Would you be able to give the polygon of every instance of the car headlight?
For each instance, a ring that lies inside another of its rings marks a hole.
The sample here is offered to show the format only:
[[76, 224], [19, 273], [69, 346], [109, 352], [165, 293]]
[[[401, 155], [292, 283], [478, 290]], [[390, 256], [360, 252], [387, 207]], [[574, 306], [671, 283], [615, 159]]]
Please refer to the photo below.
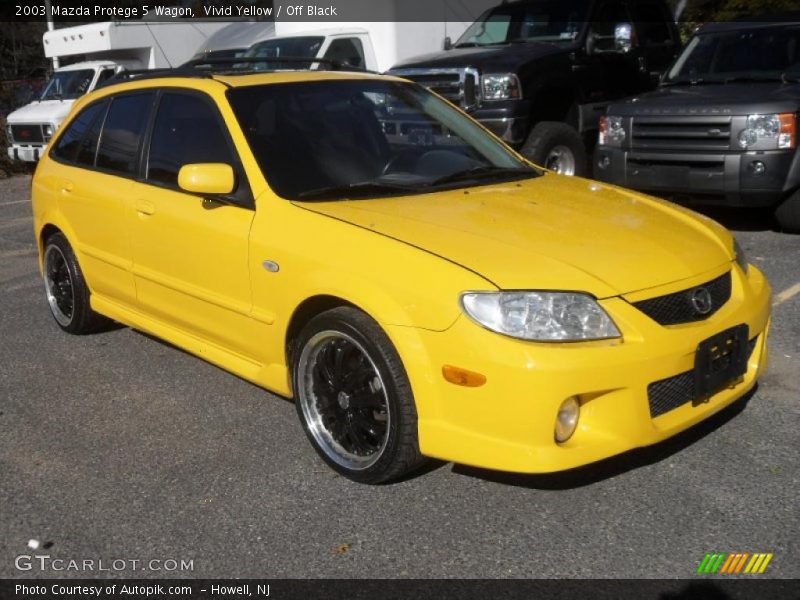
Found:
[[12, 126], [8, 123], [6, 127], [6, 132], [7, 138], [9, 142], [12, 142], [13, 140]]
[[778, 149], [793, 149], [796, 145], [796, 116], [792, 113], [783, 113], [779, 114], [753, 114], [747, 116], [746, 127], [738, 133], [738, 144], [743, 149], [759, 150]]
[[581, 293], [565, 292], [519, 291], [515, 292], [466, 292], [461, 295], [461, 306], [468, 316], [479, 324], [494, 332], [520, 339], [540, 341], [570, 341], [615, 338], [622, 336], [609, 316], [591, 296]]
[[522, 97], [521, 87], [518, 77], [512, 73], [506, 74], [484, 75], [482, 78], [483, 100], [496, 100], [519, 99]]
[[734, 237], [734, 248], [735, 260], [745, 275], [747, 275], [749, 271], [749, 264], [746, 255], [744, 251], [736, 239]]
[[598, 128], [598, 145], [603, 146], [610, 146], [621, 147], [626, 137], [626, 132], [623, 123], [623, 118], [618, 116], [602, 116], [599, 121]]

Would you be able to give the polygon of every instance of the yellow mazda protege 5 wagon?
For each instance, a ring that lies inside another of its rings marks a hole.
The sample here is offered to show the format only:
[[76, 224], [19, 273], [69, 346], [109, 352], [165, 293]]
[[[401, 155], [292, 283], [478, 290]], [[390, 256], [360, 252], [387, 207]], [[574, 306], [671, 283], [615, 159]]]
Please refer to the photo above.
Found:
[[528, 163], [451, 104], [410, 81], [355, 72], [290, 70], [282, 63], [270, 71], [248, 72], [193, 67], [116, 82], [80, 99], [37, 167], [33, 182], [34, 225], [49, 308], [63, 331], [89, 333], [109, 318], [156, 336], [295, 402], [306, 434], [320, 456], [336, 471], [358, 482], [375, 483], [396, 479], [418, 467], [426, 456], [493, 469], [530, 473], [568, 469], [668, 438], [717, 412], [750, 391], [764, 367], [770, 311], [770, 286], [721, 225], [670, 203], [589, 180], [559, 176]]

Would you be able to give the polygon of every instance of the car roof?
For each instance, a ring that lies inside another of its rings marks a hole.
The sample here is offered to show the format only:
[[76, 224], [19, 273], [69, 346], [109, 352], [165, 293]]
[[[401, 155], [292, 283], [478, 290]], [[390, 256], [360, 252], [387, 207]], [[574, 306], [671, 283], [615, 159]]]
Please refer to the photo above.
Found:
[[703, 25], [697, 33], [701, 34], [716, 33], [767, 28], [772, 28], [795, 27], [800, 26], [800, 14], [794, 13], [787, 18], [777, 15], [770, 17], [743, 17], [735, 21], [719, 22], [714, 22]]

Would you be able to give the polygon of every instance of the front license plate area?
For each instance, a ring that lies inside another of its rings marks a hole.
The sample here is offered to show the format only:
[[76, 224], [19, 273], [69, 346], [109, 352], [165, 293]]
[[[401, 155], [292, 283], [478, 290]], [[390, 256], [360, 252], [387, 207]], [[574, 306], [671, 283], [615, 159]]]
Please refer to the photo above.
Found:
[[706, 400], [712, 395], [730, 385], [745, 374], [747, 366], [747, 355], [748, 325], [739, 325], [715, 335], [700, 343], [696, 349], [695, 364], [695, 387], [694, 391], [695, 401], [701, 402]]

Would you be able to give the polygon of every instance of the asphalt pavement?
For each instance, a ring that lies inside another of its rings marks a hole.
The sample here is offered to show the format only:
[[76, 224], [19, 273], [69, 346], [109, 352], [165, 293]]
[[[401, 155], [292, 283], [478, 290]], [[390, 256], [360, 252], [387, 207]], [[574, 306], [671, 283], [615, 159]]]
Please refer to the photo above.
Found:
[[[62, 333], [50, 316], [36, 266], [29, 197], [30, 177], [14, 177], [0, 184], [0, 577], [324, 577], [505, 578], [556, 577], [691, 578], [706, 552], [767, 552], [775, 554], [763, 577], [800, 578], [798, 487], [800, 467], [800, 237], [772, 231], [769, 220], [756, 213], [729, 210], [709, 213], [733, 229], [754, 264], [766, 272], [776, 294], [770, 346], [771, 365], [755, 394], [715, 418], [667, 442], [571, 472], [547, 476], [517, 476], [437, 463], [425, 472], [393, 485], [370, 487], [348, 482], [325, 467], [306, 441], [292, 404], [177, 349], [126, 327], [80, 338]], [[94, 561], [90, 570], [70, 569], [71, 561]]]

